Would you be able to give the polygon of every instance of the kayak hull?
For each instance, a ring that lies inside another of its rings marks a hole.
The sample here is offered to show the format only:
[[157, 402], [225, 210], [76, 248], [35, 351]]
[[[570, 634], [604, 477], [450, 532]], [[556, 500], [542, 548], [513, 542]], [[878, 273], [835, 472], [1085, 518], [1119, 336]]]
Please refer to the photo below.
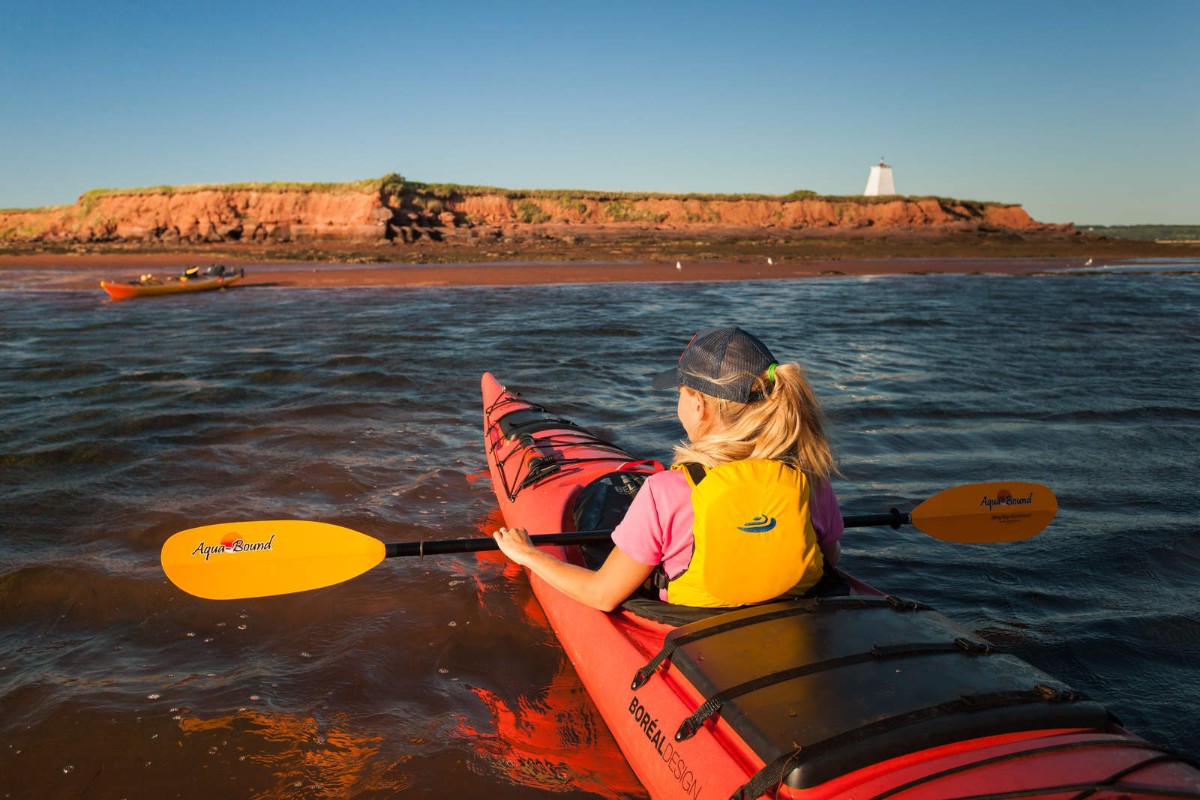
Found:
[[220, 289], [236, 284], [244, 277], [244, 272], [239, 270], [233, 273], [189, 279], [177, 278], [154, 279], [150, 281], [101, 281], [100, 285], [114, 301], [136, 298], [207, 291]]
[[[1011, 655], [994, 652], [986, 642], [926, 606], [896, 600], [843, 573], [838, 595], [723, 612], [683, 623], [650, 618], [635, 603], [609, 614], [581, 605], [531, 573], [531, 586], [561, 644], [634, 772], [654, 799], [769, 796], [817, 799], [883, 797], [932, 800], [1009, 792], [1022, 797], [1068, 798], [1094, 786], [1088, 797], [1156, 797], [1165, 792], [1200, 792], [1200, 771], [1120, 728], [1102, 707]], [[489, 373], [482, 380], [485, 444], [493, 487], [506, 524], [541, 533], [576, 530], [574, 508], [611, 474], [642, 477], [662, 467], [636, 458], [570, 422], [505, 390]], [[551, 545], [543, 550], [567, 562], [585, 564], [580, 546]], [[672, 653], [653, 670], [646, 669], [665, 646]], [[680, 739], [679, 731], [690, 718], [693, 730]], [[717, 711], [696, 719], [714, 703]]]

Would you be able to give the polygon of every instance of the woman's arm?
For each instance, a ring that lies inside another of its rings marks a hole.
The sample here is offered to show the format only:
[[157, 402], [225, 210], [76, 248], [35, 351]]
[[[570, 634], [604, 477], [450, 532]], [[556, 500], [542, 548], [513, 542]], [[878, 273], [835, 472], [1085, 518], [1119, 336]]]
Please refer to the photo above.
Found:
[[828, 480], [819, 483], [811, 496], [810, 507], [810, 514], [817, 536], [817, 543], [822, 553], [826, 567], [835, 567], [840, 557], [840, 538], [844, 531], [844, 524], [836, 496]]
[[560, 591], [586, 605], [608, 612], [616, 608], [648, 578], [655, 567], [638, 563], [615, 546], [599, 570], [595, 571], [562, 561], [536, 548], [524, 528], [501, 528], [493, 534], [502, 552], [517, 564], [526, 567]]
[[835, 567], [840, 557], [840, 541], [835, 541], [826, 545], [820, 546], [824, 561], [824, 567]]

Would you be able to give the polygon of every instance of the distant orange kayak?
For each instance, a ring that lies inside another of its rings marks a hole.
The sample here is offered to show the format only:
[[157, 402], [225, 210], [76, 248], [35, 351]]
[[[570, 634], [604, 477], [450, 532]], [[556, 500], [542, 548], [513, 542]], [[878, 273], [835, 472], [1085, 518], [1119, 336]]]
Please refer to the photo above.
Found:
[[235, 283], [244, 277], [244, 270], [227, 270], [222, 266], [203, 268], [192, 267], [179, 276], [159, 277], [148, 274], [134, 281], [101, 281], [100, 285], [113, 300], [220, 289]]

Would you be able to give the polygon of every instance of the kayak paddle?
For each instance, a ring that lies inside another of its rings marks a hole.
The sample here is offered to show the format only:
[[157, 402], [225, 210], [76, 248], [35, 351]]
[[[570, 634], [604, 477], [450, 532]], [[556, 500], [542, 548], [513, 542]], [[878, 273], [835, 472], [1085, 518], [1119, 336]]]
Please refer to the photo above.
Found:
[[[172, 535], [162, 547], [161, 564], [168, 578], [183, 591], [205, 599], [243, 599], [305, 591], [339, 584], [371, 569], [385, 558], [474, 552], [499, 549], [493, 538], [434, 540], [387, 544], [366, 534], [334, 524], [298, 519], [215, 524], [188, 529]], [[1051, 490], [1038, 484], [1019, 482], [993, 482], [963, 485], [937, 493], [906, 514], [892, 508], [890, 513], [844, 517], [845, 528], [910, 524], [927, 535], [947, 542], [986, 543], [1023, 540], [1039, 534], [1057, 513], [1057, 501]], [[531, 536], [536, 545], [579, 544], [609, 540], [612, 530], [542, 534]]]

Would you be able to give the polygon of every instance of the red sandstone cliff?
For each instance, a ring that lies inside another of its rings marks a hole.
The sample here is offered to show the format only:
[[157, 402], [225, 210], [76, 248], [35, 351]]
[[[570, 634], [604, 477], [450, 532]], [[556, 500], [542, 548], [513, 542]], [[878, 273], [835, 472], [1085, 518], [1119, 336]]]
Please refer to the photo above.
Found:
[[63, 243], [119, 241], [169, 244], [244, 241], [365, 240], [413, 240], [475, 235], [501, 226], [509, 231], [572, 228], [687, 230], [691, 228], [744, 228], [856, 230], [873, 229], [1063, 231], [1071, 228], [1035, 222], [1019, 205], [909, 197], [863, 198], [633, 195], [574, 192], [513, 192], [497, 189], [430, 190], [422, 184], [409, 184], [399, 190], [367, 183], [294, 188], [248, 185], [94, 192], [83, 195], [74, 205], [0, 212], [0, 241]]

